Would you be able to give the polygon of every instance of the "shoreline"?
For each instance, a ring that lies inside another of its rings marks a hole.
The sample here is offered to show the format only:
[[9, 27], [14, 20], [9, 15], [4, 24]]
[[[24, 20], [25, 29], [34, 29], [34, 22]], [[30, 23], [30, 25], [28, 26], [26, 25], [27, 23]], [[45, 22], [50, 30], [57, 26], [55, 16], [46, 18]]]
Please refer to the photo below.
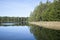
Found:
[[45, 28], [57, 30], [60, 30], [60, 22], [58, 21], [41, 21], [37, 22], [29, 22], [29, 24], [31, 24], [41, 26]]

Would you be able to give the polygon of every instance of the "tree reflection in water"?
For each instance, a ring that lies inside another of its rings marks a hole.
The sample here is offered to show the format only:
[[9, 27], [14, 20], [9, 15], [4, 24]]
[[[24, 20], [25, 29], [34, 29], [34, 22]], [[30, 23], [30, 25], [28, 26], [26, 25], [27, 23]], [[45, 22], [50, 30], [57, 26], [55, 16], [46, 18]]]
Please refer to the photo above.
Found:
[[0, 23], [0, 26], [24, 26], [28, 24], [28, 22], [14, 22], [12, 23], [6, 22], [4, 23]]
[[34, 37], [35, 35], [36, 40], [60, 40], [60, 30], [55, 30], [43, 28], [38, 26], [33, 26], [33, 24], [30, 28], [31, 33], [33, 33]]

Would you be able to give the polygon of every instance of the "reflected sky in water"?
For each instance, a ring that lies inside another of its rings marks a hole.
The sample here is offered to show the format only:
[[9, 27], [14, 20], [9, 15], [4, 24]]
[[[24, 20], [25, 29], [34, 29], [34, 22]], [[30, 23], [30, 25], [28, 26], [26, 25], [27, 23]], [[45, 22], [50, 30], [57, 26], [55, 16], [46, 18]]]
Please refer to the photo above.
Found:
[[[11, 25], [7, 24], [9, 25], [4, 24], [6, 25], [1, 25], [0, 28], [0, 40], [60, 40], [60, 30], [55, 30], [39, 27], [41, 26], [31, 25], [27, 25], [24, 23], [25, 24], [22, 23], [18, 24], [20, 23], [17, 24], [13, 26], [10, 24]], [[17, 25], [18, 25], [18, 26], [17, 27]], [[23, 26], [22, 27], [22, 25], [23, 25]]]
[[24, 39], [29, 40], [35, 40], [34, 36], [33, 35], [29, 30], [29, 27], [27, 26], [12, 26], [14, 27], [10, 26], [6, 27], [2, 26], [0, 26], [0, 40], [26, 40]]

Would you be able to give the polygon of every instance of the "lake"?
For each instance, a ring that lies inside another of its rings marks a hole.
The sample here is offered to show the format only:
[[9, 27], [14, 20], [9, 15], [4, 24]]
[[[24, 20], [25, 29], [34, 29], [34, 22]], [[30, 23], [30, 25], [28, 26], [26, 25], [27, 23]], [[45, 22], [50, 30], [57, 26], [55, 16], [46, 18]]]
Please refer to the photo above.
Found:
[[17, 23], [0, 23], [0, 40], [60, 40], [60, 30], [55, 30], [43, 28], [35, 25], [31, 25], [23, 24], [19, 23], [21, 24]]

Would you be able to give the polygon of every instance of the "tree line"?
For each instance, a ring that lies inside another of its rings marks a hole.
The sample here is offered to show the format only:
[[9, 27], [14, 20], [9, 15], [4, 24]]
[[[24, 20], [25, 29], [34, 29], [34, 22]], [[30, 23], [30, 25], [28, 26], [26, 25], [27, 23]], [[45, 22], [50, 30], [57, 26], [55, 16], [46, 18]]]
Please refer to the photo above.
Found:
[[48, 0], [47, 1], [46, 3], [39, 2], [41, 3], [37, 6], [35, 8], [33, 12], [32, 11], [28, 20], [31, 21], [60, 21], [60, 3], [59, 5], [60, 1], [60, 0], [53, 0], [53, 2], [51, 2]]
[[10, 17], [4, 16], [6, 17], [0, 17], [0, 23], [3, 22], [23, 22], [27, 21], [27, 18], [29, 17]]

